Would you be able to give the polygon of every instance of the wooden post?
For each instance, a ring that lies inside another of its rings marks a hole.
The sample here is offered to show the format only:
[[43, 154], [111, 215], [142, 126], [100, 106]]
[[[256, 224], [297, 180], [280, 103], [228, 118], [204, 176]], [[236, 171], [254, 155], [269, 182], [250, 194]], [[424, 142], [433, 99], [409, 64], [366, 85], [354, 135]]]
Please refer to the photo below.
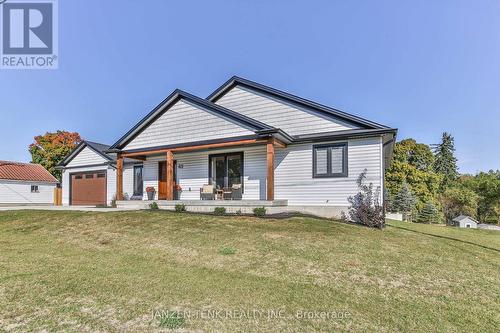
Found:
[[268, 141], [267, 146], [267, 200], [270, 201], [274, 200], [274, 163], [275, 157], [274, 142], [274, 138], [270, 138]]
[[62, 204], [62, 189], [58, 187], [55, 187], [54, 190], [54, 206], [61, 206]]
[[119, 155], [118, 153], [117, 158], [116, 181], [116, 200], [118, 201], [123, 200], [123, 158], [120, 153]]
[[167, 186], [166, 199], [169, 200], [173, 200], [174, 198], [174, 193], [173, 188], [174, 184], [173, 175], [173, 155], [172, 151], [168, 150], [166, 155], [167, 159], [166, 169], [167, 182]]

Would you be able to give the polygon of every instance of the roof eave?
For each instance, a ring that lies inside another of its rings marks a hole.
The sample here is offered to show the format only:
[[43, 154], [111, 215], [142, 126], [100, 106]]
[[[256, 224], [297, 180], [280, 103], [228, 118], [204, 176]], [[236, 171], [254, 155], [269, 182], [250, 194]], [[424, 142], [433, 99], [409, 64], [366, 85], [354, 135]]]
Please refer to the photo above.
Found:
[[331, 140], [345, 139], [354, 138], [367, 137], [371, 137], [385, 135], [390, 134], [394, 136], [397, 134], [397, 129], [391, 128], [385, 129], [374, 129], [352, 130], [347, 130], [331, 132], [301, 135], [293, 137], [293, 141], [297, 143]]

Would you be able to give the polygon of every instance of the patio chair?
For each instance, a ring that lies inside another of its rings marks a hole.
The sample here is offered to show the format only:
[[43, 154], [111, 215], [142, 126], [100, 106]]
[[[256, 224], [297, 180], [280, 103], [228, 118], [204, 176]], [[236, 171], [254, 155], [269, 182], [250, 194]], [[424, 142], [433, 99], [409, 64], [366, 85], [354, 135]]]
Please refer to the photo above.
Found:
[[215, 200], [215, 192], [214, 187], [213, 185], [209, 185], [207, 184], [202, 186], [204, 187], [200, 188], [200, 199], [203, 200]]
[[242, 200], [242, 185], [240, 184], [233, 184], [232, 188], [231, 189], [232, 195], [231, 193], [232, 200]]
[[224, 187], [223, 190], [223, 200], [232, 200], [232, 188], [230, 187]]

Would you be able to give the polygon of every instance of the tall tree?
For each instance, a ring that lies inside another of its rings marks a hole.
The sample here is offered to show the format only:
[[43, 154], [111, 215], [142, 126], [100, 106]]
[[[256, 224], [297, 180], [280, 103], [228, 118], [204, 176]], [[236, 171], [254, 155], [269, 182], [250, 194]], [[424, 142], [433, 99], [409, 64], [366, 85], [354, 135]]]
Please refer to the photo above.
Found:
[[418, 143], [413, 139], [405, 139], [395, 144], [394, 153], [394, 157], [391, 165], [385, 174], [386, 186], [391, 197], [394, 198], [402, 188], [404, 183], [408, 183], [408, 188], [417, 199], [416, 206], [418, 210], [422, 209], [426, 202], [435, 201], [440, 181], [440, 176], [433, 171], [434, 156], [429, 146], [425, 144]]
[[454, 154], [455, 149], [454, 144], [454, 139], [449, 133], [445, 132], [442, 135], [442, 142], [438, 144], [433, 145], [435, 157], [434, 167], [434, 171], [442, 176], [442, 180], [440, 186], [440, 190], [443, 191], [452, 183], [458, 178], [457, 160]]
[[52, 133], [50, 132], [34, 137], [34, 143], [30, 144], [29, 151], [32, 156], [32, 163], [42, 164], [48, 171], [58, 179], [61, 180], [61, 171], [54, 168], [81, 142], [81, 138], [79, 134], [75, 132], [70, 132], [58, 130], [58, 131]]

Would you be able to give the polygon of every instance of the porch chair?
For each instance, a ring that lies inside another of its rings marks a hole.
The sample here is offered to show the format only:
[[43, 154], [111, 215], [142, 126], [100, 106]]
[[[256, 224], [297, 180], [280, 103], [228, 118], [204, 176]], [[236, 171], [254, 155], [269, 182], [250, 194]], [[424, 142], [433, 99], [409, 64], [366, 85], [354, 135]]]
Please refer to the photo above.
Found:
[[232, 188], [230, 187], [224, 187], [222, 191], [223, 195], [223, 200], [232, 200]]
[[231, 197], [232, 195], [232, 200], [242, 200], [242, 185], [240, 184], [233, 184], [232, 189], [231, 187], [232, 191]]
[[200, 199], [203, 200], [215, 200], [215, 193], [214, 186], [212, 185], [207, 184], [202, 186], [204, 187], [200, 188]]

